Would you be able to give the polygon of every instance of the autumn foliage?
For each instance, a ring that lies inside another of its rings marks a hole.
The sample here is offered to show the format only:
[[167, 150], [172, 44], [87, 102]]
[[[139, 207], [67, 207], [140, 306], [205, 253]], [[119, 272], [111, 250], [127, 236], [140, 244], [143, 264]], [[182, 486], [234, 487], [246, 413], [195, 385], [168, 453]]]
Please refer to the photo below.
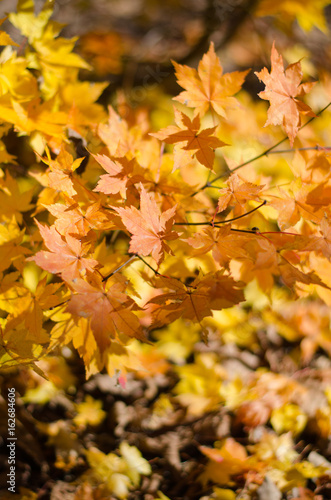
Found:
[[[25, 37], [21, 47], [1, 31], [0, 106], [0, 159], [3, 167], [0, 173], [0, 366], [3, 372], [28, 369], [44, 379], [40, 386], [54, 380], [63, 348], [77, 352], [84, 365], [87, 379], [101, 372], [115, 378], [124, 387], [132, 373], [140, 380], [166, 373], [176, 364], [175, 402], [195, 418], [224, 406], [234, 413], [234, 427], [251, 434], [262, 431], [247, 447], [229, 435], [213, 447], [202, 445], [198, 450], [209, 462], [198, 474], [201, 486], [217, 484], [206, 498], [233, 499], [238, 485], [251, 495], [269, 480], [277, 491], [287, 494], [295, 485], [298, 499], [319, 498], [308, 494], [308, 481], [319, 487], [330, 473], [330, 462], [302, 459], [293, 442], [309, 424], [312, 434], [328, 440], [331, 430], [331, 392], [323, 374], [324, 403], [309, 416], [307, 390], [296, 378], [264, 369], [252, 371], [247, 379], [230, 376], [208, 346], [217, 341], [256, 351], [262, 331], [297, 346], [293, 358], [305, 370], [319, 349], [330, 356], [329, 308], [331, 304], [331, 198], [330, 127], [319, 125], [329, 113], [330, 80], [325, 74], [321, 83], [307, 75], [303, 61], [285, 64], [276, 40], [270, 48], [267, 66], [257, 71], [225, 71], [212, 41], [196, 68], [173, 61], [174, 73], [181, 90], [168, 105], [168, 115], [157, 121], [148, 106], [131, 107], [122, 92], [106, 108], [97, 101], [108, 84], [81, 80], [79, 71], [92, 69], [74, 49], [76, 40], [59, 37], [61, 25], [51, 19], [52, 11], [47, 2], [40, 14], [35, 14], [32, 2], [20, 0], [8, 19]], [[126, 498], [130, 489], [139, 488], [140, 475], [151, 475], [151, 467], [136, 448], [123, 441], [117, 454], [90, 447], [83, 453], [72, 440], [67, 451], [52, 436], [71, 435], [64, 420], [51, 430], [51, 424], [40, 423], [40, 428], [57, 448], [56, 467], [68, 471], [77, 465], [77, 456], [84, 455], [86, 468], [75, 498], [111, 498], [92, 496], [92, 485], [102, 494]], [[78, 407], [72, 425], [75, 430], [99, 424], [106, 418], [98, 402], [89, 398]], [[20, 162], [6, 147], [8, 133], [25, 139], [30, 164], [20, 168]], [[249, 75], [261, 89], [253, 99], [242, 87]], [[265, 0], [256, 8], [255, 15], [274, 15], [271, 3]], [[176, 411], [169, 398], [159, 412]], [[305, 15], [298, 9], [297, 21], [307, 29]], [[84, 155], [78, 155], [74, 144], [78, 140], [84, 147]], [[206, 351], [194, 352], [195, 344], [205, 345]], [[296, 15], [284, 5], [288, 17]], [[184, 362], [194, 354], [194, 363]], [[92, 43], [90, 50], [102, 50]], [[169, 498], [159, 491], [160, 500]]]

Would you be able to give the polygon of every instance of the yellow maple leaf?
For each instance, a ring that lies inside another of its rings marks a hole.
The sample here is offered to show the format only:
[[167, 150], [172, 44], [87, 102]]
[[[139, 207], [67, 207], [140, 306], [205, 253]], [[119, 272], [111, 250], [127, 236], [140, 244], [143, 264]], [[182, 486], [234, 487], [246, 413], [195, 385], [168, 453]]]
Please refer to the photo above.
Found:
[[139, 485], [141, 474], [146, 475], [151, 475], [151, 468], [148, 462], [142, 456], [140, 452], [136, 447], [128, 445], [124, 440], [120, 445], [120, 453], [122, 456], [115, 455], [114, 453], [105, 454], [93, 447], [86, 451], [86, 456], [92, 470], [86, 472], [86, 477], [92, 477], [98, 484], [103, 484], [108, 492], [112, 493], [121, 499], [126, 498], [131, 488]]
[[216, 55], [213, 42], [211, 42], [209, 50], [203, 57], [198, 66], [198, 70], [173, 62], [175, 67], [178, 84], [186, 90], [173, 99], [195, 109], [194, 116], [204, 116], [210, 108], [219, 116], [226, 118], [225, 110], [231, 108], [238, 106], [238, 101], [232, 96], [240, 90], [246, 75], [249, 71], [239, 72], [239, 71], [223, 74], [223, 69], [219, 59]]
[[43, 81], [41, 87], [45, 97], [49, 98], [53, 97], [59, 88], [69, 79], [73, 76], [77, 77], [77, 71], [82, 68], [87, 69], [91, 68], [79, 55], [72, 52], [78, 37], [68, 39], [57, 36], [64, 25], [49, 19], [53, 13], [53, 2], [46, 2], [43, 8], [37, 16], [34, 14], [34, 0], [18, 0], [17, 13], [11, 13], [8, 18], [12, 23], [28, 40], [34, 50], [28, 54], [29, 67], [35, 69], [41, 70], [43, 77]]
[[102, 401], [98, 400], [94, 400], [90, 395], [87, 395], [84, 402], [77, 404], [76, 407], [77, 414], [73, 419], [73, 421], [77, 426], [85, 428], [88, 424], [94, 426], [99, 425], [103, 421], [106, 416], [106, 412], [102, 408]]
[[18, 57], [16, 52], [9, 47], [7, 47], [1, 52], [0, 59], [0, 86], [1, 104], [11, 107], [10, 97], [19, 102], [28, 102], [28, 101], [38, 97], [38, 89], [37, 80], [31, 72], [27, 69], [28, 63], [26, 59], [22, 57]]
[[[20, 30], [23, 35], [27, 37], [30, 43], [37, 39], [41, 38], [48, 22], [53, 13], [53, 6], [51, 1], [45, 2], [44, 7], [36, 17], [34, 7], [34, 0], [18, 0], [16, 9], [17, 13], [11, 12], [8, 17], [10, 21], [16, 28]], [[61, 25], [57, 23], [59, 28]]]
[[0, 327], [0, 367], [8, 367], [18, 365], [30, 365], [36, 368], [34, 364], [44, 353], [44, 349], [42, 345], [31, 339], [29, 333], [26, 329], [22, 318], [8, 318], [3, 328]]
[[269, 16], [271, 15], [276, 16], [283, 21], [292, 22], [296, 18], [303, 31], [311, 31], [314, 26], [318, 27], [321, 31], [326, 32], [328, 31], [324, 12], [324, 8], [329, 5], [329, 0], [316, 0], [312, 1], [300, 0], [280, 0], [276, 2], [272, 0], [263, 0], [258, 3], [256, 15], [261, 16]]
[[286, 432], [291, 431], [294, 436], [301, 433], [305, 427], [308, 419], [304, 412], [300, 408], [297, 404], [288, 403], [283, 406], [279, 408], [273, 410], [271, 416], [270, 420], [271, 424], [275, 430], [279, 434]]
[[7, 170], [5, 178], [0, 179], [0, 198], [1, 214], [3, 219], [10, 218], [14, 215], [18, 223], [22, 224], [22, 213], [32, 209], [31, 199], [34, 191], [34, 187], [23, 192], [17, 180], [11, 176], [11, 175]]

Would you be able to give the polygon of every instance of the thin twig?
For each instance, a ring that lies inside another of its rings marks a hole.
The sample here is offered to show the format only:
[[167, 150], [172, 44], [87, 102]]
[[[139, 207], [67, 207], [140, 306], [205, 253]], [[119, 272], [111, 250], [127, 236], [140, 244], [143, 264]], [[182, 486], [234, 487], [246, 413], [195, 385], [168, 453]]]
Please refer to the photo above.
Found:
[[311, 150], [322, 151], [330, 151], [331, 149], [331, 147], [325, 147], [317, 145], [312, 147], [292, 148], [293, 149], [271, 151], [269, 154], [270, 154], [291, 153], [297, 151], [307, 151]]
[[[190, 195], [191, 198], [201, 191], [209, 187], [212, 187], [212, 184], [219, 179], [226, 177], [230, 175], [234, 172], [243, 167], [267, 155], [278, 146], [284, 142], [289, 138], [287, 136], [282, 139], [266, 150], [260, 154], [242, 163], [228, 172], [221, 174], [217, 176], [212, 180], [207, 182], [199, 189]], [[299, 132], [301, 130], [313, 121], [317, 117], [321, 115], [330, 105], [331, 107], [331, 101], [328, 104], [312, 117], [304, 124], [299, 128]]]
[[53, 310], [67, 303], [69, 303], [67, 302], [71, 299], [67, 299], [62, 302], [56, 305], [50, 307], [49, 310]]
[[253, 234], [260, 234], [257, 230], [253, 229], [251, 230], [247, 230], [231, 228], [230, 230], [236, 232], [248, 233]]
[[242, 218], [256, 211], [263, 206], [267, 204], [267, 202], [265, 199], [261, 204], [242, 215], [234, 217], [233, 218], [222, 221], [216, 221], [215, 220], [214, 225], [220, 224], [223, 224], [237, 220]]
[[105, 281], [112, 276], [122, 269], [125, 266], [133, 260], [134, 258], [139, 257], [137, 254], [134, 254], [125, 262], [113, 271], [104, 277], [102, 279], [103, 283]]
[[141, 257], [140, 255], [136, 254], [134, 255], [141, 260], [144, 264], [152, 270], [155, 274], [159, 276], [164, 276], [156, 270]]
[[214, 227], [215, 225], [216, 227], [220, 224], [224, 224], [243, 218], [248, 215], [256, 211], [267, 203], [265, 199], [262, 203], [253, 209], [239, 216], [229, 219], [221, 221], [217, 221], [213, 222], [214, 221], [204, 222], [182, 222], [184, 223], [179, 222], [175, 222], [174, 225], [189, 226], [196, 226], [205, 225]]
[[172, 276], [168, 276], [160, 273], [144, 260], [140, 255], [136, 254], [135, 253], [136, 257], [137, 257], [148, 267], [158, 276], [168, 279], [175, 279], [181, 283], [184, 284], [181, 280], [182, 279]]

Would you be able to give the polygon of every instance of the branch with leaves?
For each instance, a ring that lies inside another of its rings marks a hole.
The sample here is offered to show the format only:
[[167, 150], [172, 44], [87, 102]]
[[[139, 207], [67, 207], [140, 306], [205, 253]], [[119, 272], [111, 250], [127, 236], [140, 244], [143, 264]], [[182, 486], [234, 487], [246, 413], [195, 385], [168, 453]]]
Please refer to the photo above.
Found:
[[[263, 152], [211, 179], [217, 157], [240, 136], [226, 138], [221, 135], [240, 107], [244, 115], [245, 110], [240, 102], [240, 93], [248, 71], [225, 72], [212, 42], [196, 68], [173, 62], [178, 83], [184, 89], [175, 98], [174, 123], [154, 132], [148, 119], [142, 124], [138, 110], [124, 116], [124, 106], [106, 111], [96, 101], [106, 85], [78, 81], [78, 68], [87, 68], [85, 61], [72, 51], [75, 42], [58, 37], [58, 26], [50, 20], [51, 9], [47, 4], [38, 16], [28, 6], [9, 17], [26, 38], [26, 45], [20, 49], [24, 89], [13, 79], [12, 97], [3, 101], [0, 111], [5, 131], [13, 124], [20, 134], [30, 137], [40, 165], [30, 171], [29, 188], [21, 193], [18, 182], [8, 171], [1, 176], [0, 197], [3, 223], [8, 224], [1, 241], [3, 283], [0, 301], [5, 317], [2, 325], [4, 342], [13, 347], [4, 351], [3, 362], [22, 360], [31, 364], [45, 351], [37, 346], [65, 345], [73, 342], [84, 361], [88, 376], [105, 368], [111, 376], [120, 368], [125, 373], [129, 365], [127, 348], [133, 337], [147, 343], [153, 330], [170, 324], [181, 317], [200, 325], [203, 339], [207, 340], [206, 318], [213, 316], [213, 312], [244, 302], [244, 290], [253, 280], [268, 295], [274, 287], [286, 285], [294, 295], [302, 293], [302, 286], [328, 287], [310, 261], [311, 253], [321, 260], [330, 258], [329, 239], [330, 225], [328, 147], [298, 144], [296, 155], [300, 155], [293, 164], [294, 181], [275, 190], [279, 183], [277, 172], [262, 175], [252, 168], [241, 176], [237, 171], [272, 153], [286, 138], [277, 141]], [[315, 115], [302, 98], [313, 90], [314, 83], [301, 83], [303, 75], [300, 62], [285, 67], [274, 45], [271, 51], [271, 72], [265, 68], [255, 74], [266, 86], [258, 96], [270, 102], [266, 125], [282, 126], [293, 148], [298, 133], [326, 110], [329, 104]], [[74, 133], [85, 145], [90, 156], [82, 163], [69, 139]], [[12, 340], [28, 331], [24, 353]], [[16, 54], [14, 48], [5, 63], [15, 69]], [[112, 365], [112, 360], [119, 351], [121, 360]], [[28, 221], [28, 213], [33, 210], [34, 224]], [[33, 71], [28, 51], [34, 51]], [[305, 124], [301, 123], [301, 116], [311, 117]], [[30, 28], [38, 22], [38, 33]], [[316, 154], [321, 162], [312, 165]], [[65, 63], [60, 54], [67, 52]], [[51, 44], [48, 33], [55, 36]], [[7, 38], [7, 45], [16, 44]], [[24, 235], [23, 225], [29, 229]], [[46, 52], [49, 63], [44, 63]]]

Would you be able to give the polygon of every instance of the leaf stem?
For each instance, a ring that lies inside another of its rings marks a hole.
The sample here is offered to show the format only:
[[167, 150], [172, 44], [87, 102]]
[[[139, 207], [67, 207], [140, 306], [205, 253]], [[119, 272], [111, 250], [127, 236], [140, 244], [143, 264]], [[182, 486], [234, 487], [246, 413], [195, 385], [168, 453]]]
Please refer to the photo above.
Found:
[[183, 282], [179, 279], [180, 278], [165, 275], [160, 273], [149, 264], [139, 255], [137, 254], [134, 255], [137, 257], [148, 267], [158, 276], [168, 279], [175, 279], [181, 283]]
[[238, 229], [232, 228], [229, 230], [236, 232], [248, 233], [253, 234], [261, 234], [256, 230], [248, 230]]
[[133, 260], [134, 258], [139, 257], [137, 254], [134, 254], [125, 262], [113, 271], [104, 277], [102, 279], [103, 283], [105, 281], [112, 276], [122, 269], [125, 266]]
[[214, 221], [204, 222], [182, 222], [184, 223], [179, 222], [175, 222], [174, 225], [189, 226], [196, 226], [205, 225], [214, 227], [215, 225], [216, 227], [220, 224], [224, 224], [243, 218], [248, 215], [254, 212], [266, 204], [267, 202], [265, 199], [262, 203], [253, 209], [239, 216], [229, 219], [221, 221], [217, 221], [213, 222]]
[[140, 255], [136, 254], [134, 255], [138, 258], [148, 267], [157, 275], [159, 276], [163, 276], [166, 277], [160, 273], [156, 270], [141, 257]]
[[263, 206], [267, 204], [267, 202], [265, 199], [261, 204], [254, 208], [244, 214], [241, 215], [227, 220], [221, 221], [215, 221], [214, 225], [228, 223], [226, 222], [231, 222], [242, 218], [256, 211]]

